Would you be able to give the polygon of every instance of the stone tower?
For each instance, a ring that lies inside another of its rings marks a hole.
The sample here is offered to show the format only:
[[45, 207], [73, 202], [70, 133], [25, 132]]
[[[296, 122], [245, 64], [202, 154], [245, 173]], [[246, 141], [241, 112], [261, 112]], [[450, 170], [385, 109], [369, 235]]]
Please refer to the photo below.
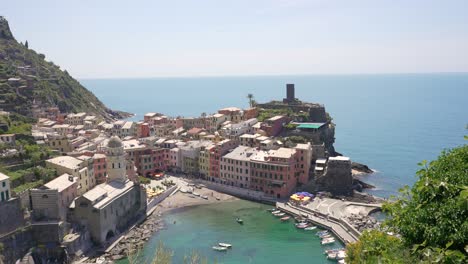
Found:
[[286, 84], [286, 98], [283, 99], [283, 103], [291, 103], [295, 101], [295, 89], [294, 84]]
[[122, 142], [117, 136], [110, 137], [107, 147], [107, 159], [106, 157], [107, 165], [107, 171], [108, 177], [107, 181], [118, 180], [124, 182], [127, 180], [126, 171], [126, 162], [124, 150]]

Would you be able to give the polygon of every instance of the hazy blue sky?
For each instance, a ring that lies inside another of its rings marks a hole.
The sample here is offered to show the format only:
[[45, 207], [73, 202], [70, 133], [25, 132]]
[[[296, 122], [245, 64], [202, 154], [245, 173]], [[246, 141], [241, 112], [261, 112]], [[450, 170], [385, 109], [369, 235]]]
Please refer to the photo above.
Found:
[[409, 0], [368, 1], [298, 0], [185, 0], [148, 1], [134, 0], [0, 0], [0, 14], [7, 18], [18, 41], [28, 40], [31, 47], [79, 78], [126, 77], [245, 75], [276, 74], [316, 74], [422, 72], [468, 72], [468, 0], [453, 1]]

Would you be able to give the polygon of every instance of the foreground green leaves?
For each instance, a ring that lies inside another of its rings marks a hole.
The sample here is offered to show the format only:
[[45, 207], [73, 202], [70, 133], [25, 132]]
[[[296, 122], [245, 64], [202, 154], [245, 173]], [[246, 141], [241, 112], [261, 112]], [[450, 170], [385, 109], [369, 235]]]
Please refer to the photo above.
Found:
[[348, 246], [348, 263], [467, 263], [468, 229], [468, 144], [451, 150], [442, 152], [438, 159], [429, 163], [423, 162], [418, 164], [423, 168], [417, 172], [419, 179], [411, 189], [407, 188], [402, 189], [398, 198], [384, 205], [384, 210], [389, 216], [384, 225], [387, 231], [397, 234], [402, 238], [391, 236], [379, 231], [366, 232], [357, 243]]

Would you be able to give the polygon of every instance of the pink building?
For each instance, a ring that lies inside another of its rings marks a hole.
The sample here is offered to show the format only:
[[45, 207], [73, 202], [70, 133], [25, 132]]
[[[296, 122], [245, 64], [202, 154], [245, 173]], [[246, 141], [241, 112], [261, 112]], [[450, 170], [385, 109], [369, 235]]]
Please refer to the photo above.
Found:
[[92, 156], [92, 157], [94, 161], [93, 165], [94, 167], [94, 173], [96, 181], [96, 184], [100, 184], [106, 182], [107, 169], [106, 166], [106, 154], [97, 153]]
[[150, 125], [148, 123], [144, 122], [138, 122], [137, 125], [137, 137], [141, 138], [145, 137], [149, 137], [150, 135]]
[[297, 168], [298, 162], [298, 157], [296, 149], [285, 148], [281, 148], [277, 150], [263, 151], [259, 151], [256, 155], [251, 158], [250, 170], [251, 176], [250, 188], [254, 190], [261, 191], [268, 195], [278, 198], [283, 198], [288, 196], [293, 192], [296, 187], [299, 175]]
[[298, 178], [298, 182], [301, 184], [307, 184], [309, 181], [309, 174], [311, 165], [312, 157], [312, 151], [311, 144], [309, 143], [307, 144], [297, 144], [295, 148], [297, 152], [297, 158], [298, 162], [297, 165], [297, 169], [299, 174]]
[[210, 149], [210, 159], [209, 163], [210, 165], [209, 176], [211, 179], [215, 179], [215, 182], [217, 178], [218, 180], [220, 176], [220, 161], [222, 156], [226, 154], [229, 150], [233, 149], [239, 145], [236, 141], [226, 139], [219, 142], [215, 145], [215, 147]]

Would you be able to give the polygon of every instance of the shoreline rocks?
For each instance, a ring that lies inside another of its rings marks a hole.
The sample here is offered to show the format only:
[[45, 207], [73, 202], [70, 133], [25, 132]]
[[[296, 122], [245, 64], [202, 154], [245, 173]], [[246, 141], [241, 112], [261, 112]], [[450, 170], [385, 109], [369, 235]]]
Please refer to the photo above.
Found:
[[123, 259], [128, 256], [133, 254], [144, 247], [144, 246], [155, 233], [165, 228], [164, 222], [159, 213], [155, 212], [143, 222], [128, 232], [120, 242], [109, 252], [103, 254], [95, 259], [91, 260], [91, 263], [97, 263], [96, 261], [103, 258], [106, 260], [115, 261]]

